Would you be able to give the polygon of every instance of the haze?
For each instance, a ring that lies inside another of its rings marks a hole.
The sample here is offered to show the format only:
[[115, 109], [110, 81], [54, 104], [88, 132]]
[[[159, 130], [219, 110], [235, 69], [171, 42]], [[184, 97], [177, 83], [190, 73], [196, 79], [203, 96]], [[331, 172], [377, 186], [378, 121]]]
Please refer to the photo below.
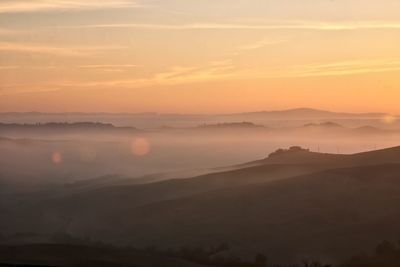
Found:
[[136, 267], [400, 267], [400, 108], [400, 0], [0, 0], [0, 267], [30, 266], [79, 267], [85, 266]]

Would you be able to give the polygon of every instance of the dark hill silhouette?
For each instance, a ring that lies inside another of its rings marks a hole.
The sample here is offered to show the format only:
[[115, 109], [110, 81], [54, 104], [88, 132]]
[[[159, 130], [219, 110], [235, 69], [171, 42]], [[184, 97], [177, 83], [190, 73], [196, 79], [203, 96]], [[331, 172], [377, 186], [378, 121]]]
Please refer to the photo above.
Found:
[[271, 255], [279, 255], [284, 258], [300, 259], [306, 255], [318, 255], [327, 259], [337, 259], [348, 256], [349, 251], [353, 252], [354, 247], [366, 249], [380, 240], [400, 236], [400, 231], [394, 223], [400, 216], [400, 177], [400, 164], [388, 165], [370, 166], [326, 171], [308, 175], [277, 181], [269, 184], [230, 188], [206, 193], [185, 198], [150, 204], [129, 212], [131, 220], [126, 220], [119, 226], [120, 232], [131, 231], [143, 243], [152, 242], [166, 245], [164, 240], [174, 240], [176, 245], [189, 244], [208, 244], [222, 240], [235, 244], [241, 244], [242, 249], [251, 248], [263, 249]]
[[181, 259], [171, 257], [156, 255], [158, 254], [132, 249], [118, 249], [110, 247], [77, 245], [53, 244], [39, 244], [35, 245], [0, 246], [0, 262], [4, 264], [8, 263], [12, 266], [17, 266], [11, 264], [18, 264], [18, 266], [26, 266], [23, 264], [46, 266], [69, 267], [74, 266], [105, 266], [113, 267], [117, 266], [132, 267], [201, 267], [202, 265], [189, 262]]
[[238, 169], [186, 179], [178, 179], [142, 185], [120, 186], [110, 186], [78, 191], [60, 189], [23, 196], [14, 202], [19, 204], [2, 207], [1, 213], [9, 220], [1, 220], [0, 225], [6, 234], [13, 232], [28, 232], [49, 235], [61, 231], [80, 237], [88, 237], [110, 243], [145, 247], [151, 245], [162, 247], [193, 245], [202, 247], [214, 245], [224, 242], [235, 245], [231, 248], [241, 255], [250, 251], [263, 252], [280, 260], [298, 260], [306, 256], [318, 256], [329, 261], [354, 254], [353, 246], [364, 250], [373, 246], [382, 240], [400, 236], [400, 231], [395, 223], [400, 217], [400, 147], [349, 155], [327, 154], [312, 152], [297, 146], [271, 154], [268, 158]]
[[[102, 216], [113, 214], [120, 216], [129, 209], [152, 203], [169, 200], [226, 188], [231, 188], [250, 184], [267, 183], [279, 179], [284, 179], [297, 175], [310, 173], [323, 169], [319, 166], [308, 164], [304, 165], [266, 165], [211, 174], [185, 179], [176, 179], [147, 184], [133, 185], [114, 185], [107, 184], [108, 177], [99, 181], [90, 181], [88, 185], [67, 186], [60, 188], [52, 188], [48, 191], [43, 191], [37, 194], [33, 194], [24, 205], [20, 205], [18, 209], [8, 209], [9, 217], [18, 219], [13, 221], [12, 228], [19, 228], [21, 232], [34, 232], [38, 229], [52, 232], [62, 227], [66, 227], [71, 222], [69, 218], [73, 218], [77, 220], [101, 220]], [[29, 217], [34, 215], [34, 211], [38, 208], [52, 214], [57, 214], [62, 217], [52, 216], [56, 220], [60, 220], [55, 224], [48, 224], [45, 218], [40, 217], [32, 221]], [[0, 222], [0, 226], [4, 224], [8, 225], [11, 221]]]
[[248, 165], [277, 164], [327, 164], [330, 168], [369, 165], [389, 163], [400, 163], [400, 147], [396, 147], [373, 151], [371, 151], [353, 154], [334, 154], [314, 152], [296, 147], [292, 147], [294, 148], [286, 150], [281, 149], [271, 154], [265, 159], [248, 163]]

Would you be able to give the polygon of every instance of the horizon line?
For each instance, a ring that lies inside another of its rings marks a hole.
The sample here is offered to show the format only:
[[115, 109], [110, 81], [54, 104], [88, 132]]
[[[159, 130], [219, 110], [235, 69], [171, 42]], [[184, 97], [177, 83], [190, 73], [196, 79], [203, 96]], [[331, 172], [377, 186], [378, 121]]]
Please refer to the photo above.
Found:
[[50, 114], [48, 115], [73, 114], [77, 115], [79, 114], [98, 115], [102, 114], [109, 115], [180, 115], [203, 116], [228, 115], [238, 115], [260, 113], [288, 112], [293, 111], [303, 111], [322, 112], [338, 114], [359, 115], [389, 115], [393, 116], [400, 117], [400, 114], [394, 114], [387, 112], [376, 111], [362, 112], [340, 111], [334, 111], [326, 109], [322, 109], [309, 107], [298, 107], [296, 108], [278, 109], [249, 111], [235, 112], [211, 113], [193, 113], [171, 112], [144, 111], [132, 112], [118, 112], [96, 111], [67, 111], [61, 112], [33, 111], [6, 111], [0, 112], [1, 115], [10, 114]]

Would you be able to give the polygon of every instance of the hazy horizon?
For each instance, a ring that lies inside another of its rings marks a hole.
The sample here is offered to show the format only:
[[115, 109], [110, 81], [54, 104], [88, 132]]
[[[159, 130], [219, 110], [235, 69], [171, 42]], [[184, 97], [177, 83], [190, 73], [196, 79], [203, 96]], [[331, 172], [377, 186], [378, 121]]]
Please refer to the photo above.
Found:
[[140, 111], [130, 112], [128, 111], [110, 112], [98, 110], [96, 111], [88, 111], [74, 110], [62, 112], [52, 111], [40, 111], [36, 110], [22, 111], [11, 110], [7, 111], [1, 111], [0, 114], [9, 113], [43, 113], [54, 114], [73, 113], [80, 114], [78, 113], [87, 114], [124, 114], [137, 115], [144, 114], [177, 115], [227, 115], [249, 113], [260, 113], [279, 112], [296, 111], [325, 112], [343, 114], [352, 114], [356, 115], [371, 114], [378, 114], [387, 115], [400, 116], [400, 113], [393, 113], [387, 112], [380, 110], [371, 110], [358, 112], [354, 112], [349, 110], [333, 110], [325, 109], [310, 107], [296, 106], [280, 109], [268, 109], [266, 108], [258, 110], [244, 110], [232, 112], [215, 113], [201, 112], [194, 113], [178, 112], [162, 112], [151, 110], [153, 111]]

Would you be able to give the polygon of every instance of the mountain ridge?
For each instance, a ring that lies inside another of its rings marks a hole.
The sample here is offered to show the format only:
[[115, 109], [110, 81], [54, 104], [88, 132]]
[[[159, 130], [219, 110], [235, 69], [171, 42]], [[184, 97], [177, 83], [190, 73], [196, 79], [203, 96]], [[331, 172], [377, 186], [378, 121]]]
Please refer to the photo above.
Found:
[[266, 110], [246, 112], [228, 113], [208, 113], [204, 114], [190, 113], [187, 114], [183, 113], [170, 113], [148, 112], [118, 112], [114, 113], [102, 112], [38, 112], [34, 111], [28, 112], [0, 112], [0, 116], [5, 115], [106, 115], [123, 116], [127, 116], [131, 115], [135, 116], [219, 116], [242, 115], [267, 114], [310, 114], [329, 115], [358, 116], [375, 116], [379, 117], [381, 116], [388, 115], [388, 113], [382, 112], [338, 112], [306, 107], [302, 107], [300, 108], [296, 108], [277, 110]]

